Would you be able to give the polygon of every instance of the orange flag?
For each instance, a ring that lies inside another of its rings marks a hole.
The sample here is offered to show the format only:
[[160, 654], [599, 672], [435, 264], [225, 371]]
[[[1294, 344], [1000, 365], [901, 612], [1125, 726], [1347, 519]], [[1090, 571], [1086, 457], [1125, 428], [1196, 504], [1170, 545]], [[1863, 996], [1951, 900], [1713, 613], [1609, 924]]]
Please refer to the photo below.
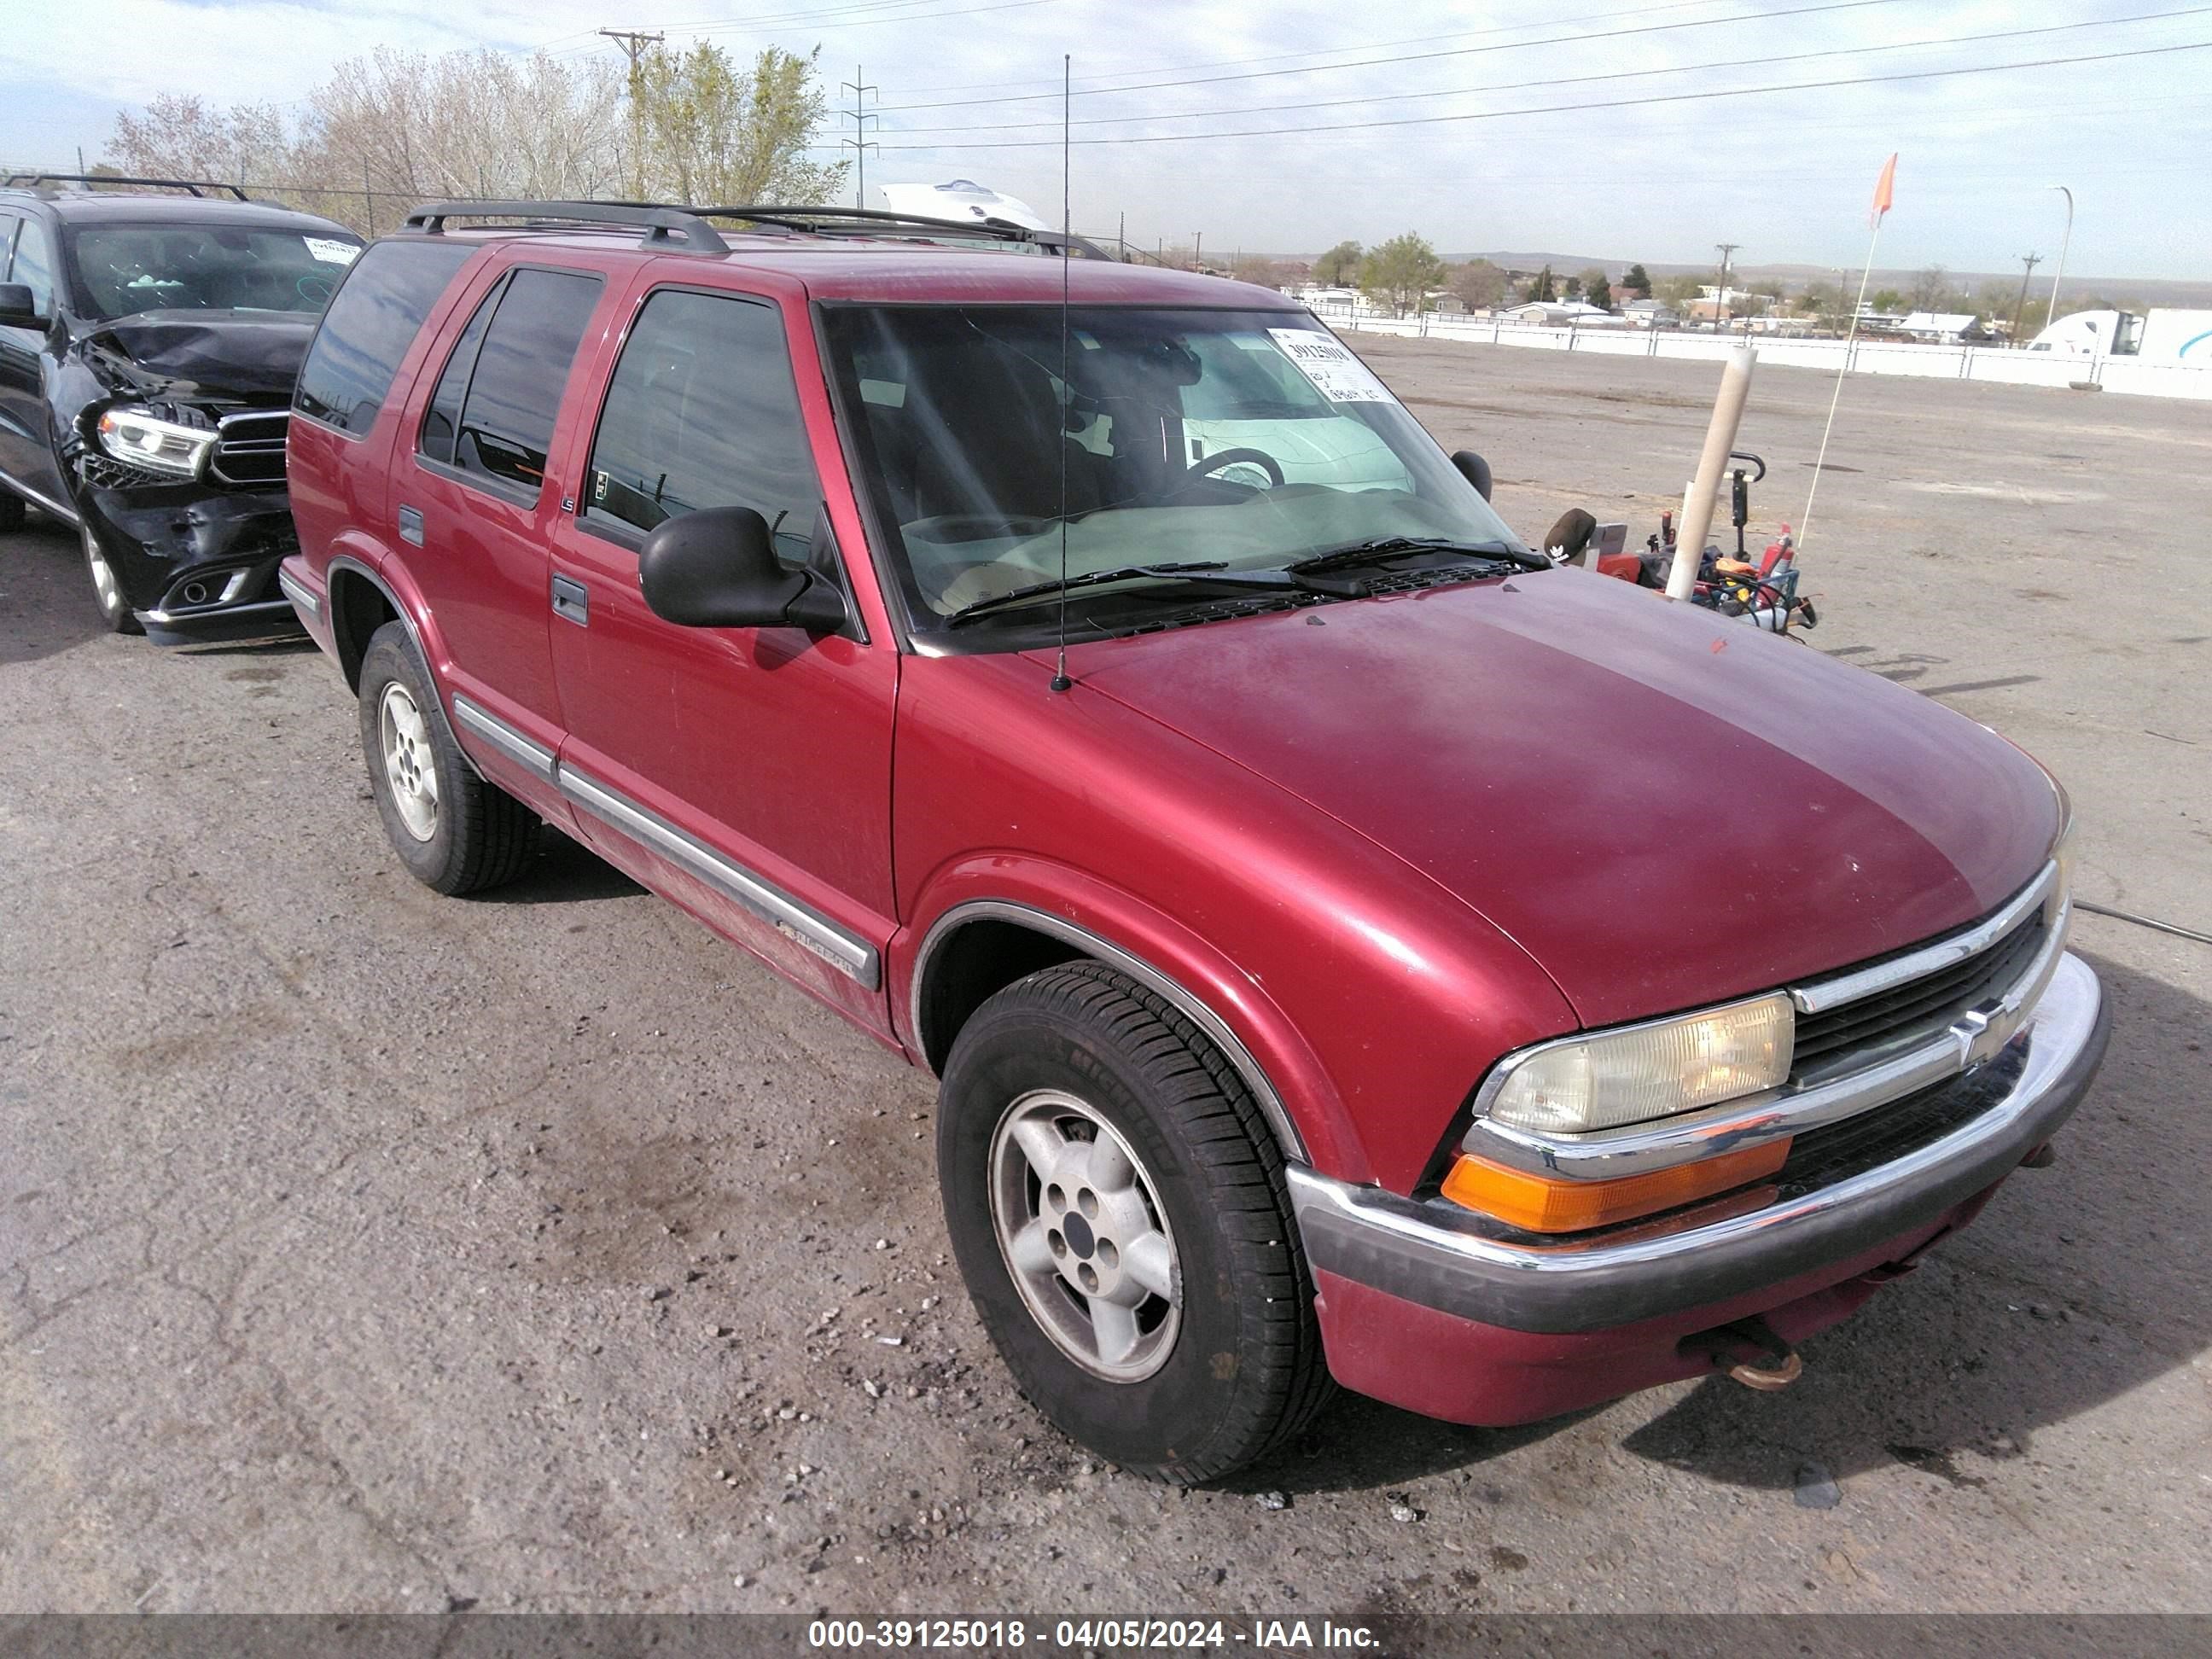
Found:
[[1874, 195], [1869, 224], [1878, 227], [1882, 218], [1893, 204], [1894, 181], [1899, 155], [1893, 152], [1881, 170]]

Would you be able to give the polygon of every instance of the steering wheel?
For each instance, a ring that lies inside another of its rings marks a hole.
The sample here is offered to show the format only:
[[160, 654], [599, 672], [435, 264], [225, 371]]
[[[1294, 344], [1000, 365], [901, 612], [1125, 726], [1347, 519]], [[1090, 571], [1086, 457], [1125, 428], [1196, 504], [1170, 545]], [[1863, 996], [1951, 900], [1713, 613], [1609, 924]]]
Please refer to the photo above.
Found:
[[313, 272], [299, 276], [295, 284], [295, 291], [301, 298], [319, 305], [326, 305], [335, 294], [335, 284], [327, 277]]
[[1249, 447], [1236, 447], [1220, 451], [1197, 462], [1187, 468], [1179, 483], [1188, 483], [1237, 462], [1259, 465], [1269, 477], [1272, 487], [1281, 487], [1285, 482], [1285, 475], [1279, 463], [1267, 453]]

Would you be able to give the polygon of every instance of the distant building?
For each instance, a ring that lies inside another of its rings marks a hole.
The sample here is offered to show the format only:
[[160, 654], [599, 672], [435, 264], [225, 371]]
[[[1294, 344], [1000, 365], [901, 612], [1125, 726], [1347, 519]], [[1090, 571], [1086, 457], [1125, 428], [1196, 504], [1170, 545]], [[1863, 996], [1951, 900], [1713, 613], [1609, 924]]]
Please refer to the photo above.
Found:
[[1526, 325], [1555, 327], [1613, 325], [1621, 320], [1605, 309], [1580, 301], [1534, 301], [1495, 311], [1493, 314], [1501, 320]]
[[1628, 301], [1619, 308], [1621, 318], [1632, 325], [1646, 328], [1672, 328], [1681, 321], [1680, 314], [1665, 302], [1656, 299], [1638, 299]]

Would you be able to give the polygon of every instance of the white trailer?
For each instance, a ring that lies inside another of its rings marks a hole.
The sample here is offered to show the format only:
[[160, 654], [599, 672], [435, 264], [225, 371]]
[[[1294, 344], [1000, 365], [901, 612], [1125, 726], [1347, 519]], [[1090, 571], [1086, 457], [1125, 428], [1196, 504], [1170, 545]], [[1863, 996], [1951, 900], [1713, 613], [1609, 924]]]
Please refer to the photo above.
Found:
[[2028, 345], [2027, 350], [2084, 356], [2133, 356], [2143, 362], [2212, 366], [2212, 309], [2161, 308], [2138, 314], [2106, 308], [2069, 313], [2041, 331]]

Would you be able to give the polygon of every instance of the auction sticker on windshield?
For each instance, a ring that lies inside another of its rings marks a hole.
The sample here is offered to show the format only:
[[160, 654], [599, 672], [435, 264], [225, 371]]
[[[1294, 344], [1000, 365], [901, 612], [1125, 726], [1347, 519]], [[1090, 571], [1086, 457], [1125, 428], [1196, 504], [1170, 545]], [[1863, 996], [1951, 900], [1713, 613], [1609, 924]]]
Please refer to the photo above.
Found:
[[1279, 347], [1323, 397], [1334, 403], [1391, 402], [1391, 394], [1348, 347], [1331, 335], [1305, 330], [1277, 328], [1267, 331]]
[[349, 264], [361, 250], [349, 243], [313, 237], [302, 237], [312, 257], [320, 262], [343, 264]]

